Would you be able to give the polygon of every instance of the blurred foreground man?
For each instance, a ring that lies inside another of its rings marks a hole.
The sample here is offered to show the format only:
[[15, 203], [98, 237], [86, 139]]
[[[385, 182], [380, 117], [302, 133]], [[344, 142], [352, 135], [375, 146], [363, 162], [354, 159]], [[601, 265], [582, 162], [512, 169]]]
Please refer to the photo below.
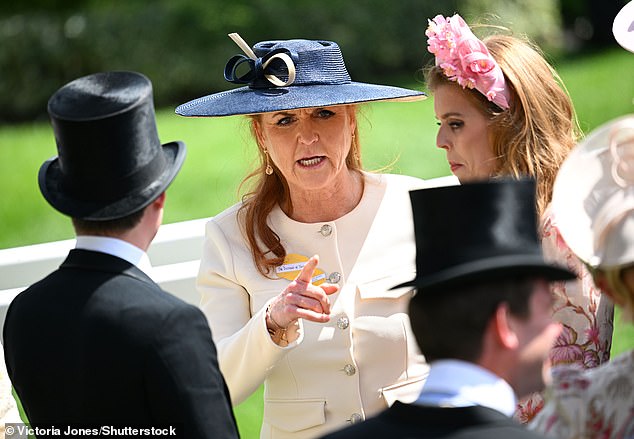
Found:
[[77, 236], [76, 246], [57, 270], [16, 297], [8, 311], [4, 328], [5, 354], [8, 372], [33, 426], [42, 426], [42, 436], [60, 436], [55, 431], [43, 429], [52, 426], [61, 430], [61, 436], [70, 427], [82, 429], [105, 428], [108, 435], [120, 434], [131, 428], [161, 428], [163, 433], [176, 431], [179, 438], [237, 438], [238, 434], [224, 380], [218, 368], [216, 352], [205, 317], [198, 309], [163, 291], [144, 271], [150, 267], [146, 252], [162, 221], [166, 190], [178, 172], [185, 158], [185, 146], [182, 142], [160, 143], [155, 122], [151, 83], [145, 76], [132, 72], [105, 72], [80, 78], [59, 89], [51, 98], [48, 105], [59, 155], [45, 162], [39, 171], [39, 187], [44, 197], [56, 210], [71, 217]]
[[542, 438], [512, 420], [518, 398], [544, 388], [545, 360], [562, 327], [551, 319], [553, 300], [547, 282], [571, 279], [576, 276], [566, 269], [549, 265], [544, 261], [537, 234], [535, 203], [535, 186], [533, 181], [497, 180], [493, 181], [414, 191], [410, 192], [414, 217], [417, 251], [417, 274], [416, 279], [396, 287], [415, 287], [418, 291], [409, 304], [411, 324], [421, 350], [431, 365], [430, 373], [418, 400], [411, 404], [396, 403], [378, 416], [325, 437], [330, 439], [349, 438]]

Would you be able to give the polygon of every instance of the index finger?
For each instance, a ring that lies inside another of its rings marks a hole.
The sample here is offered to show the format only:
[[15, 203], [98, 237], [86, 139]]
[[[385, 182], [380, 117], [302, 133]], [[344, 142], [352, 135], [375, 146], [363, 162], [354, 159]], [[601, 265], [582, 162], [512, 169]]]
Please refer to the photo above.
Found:
[[311, 283], [312, 281], [313, 273], [317, 266], [319, 261], [319, 256], [315, 255], [308, 260], [298, 275], [295, 281], [300, 281], [306, 283]]

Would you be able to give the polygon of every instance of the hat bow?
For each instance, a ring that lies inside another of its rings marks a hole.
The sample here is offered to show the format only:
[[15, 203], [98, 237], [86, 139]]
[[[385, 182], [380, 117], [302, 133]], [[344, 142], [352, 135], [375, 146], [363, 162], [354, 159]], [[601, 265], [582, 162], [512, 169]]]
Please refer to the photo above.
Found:
[[[252, 88], [269, 88], [272, 86], [282, 87], [291, 85], [295, 81], [296, 75], [296, 65], [299, 59], [298, 54], [288, 49], [280, 48], [271, 51], [261, 57], [257, 57], [248, 45], [236, 34], [230, 34], [230, 37], [245, 51], [246, 55], [239, 54], [230, 58], [225, 67], [224, 76], [227, 81], [238, 84], [247, 84]], [[238, 70], [247, 66], [247, 72], [239, 75]]]

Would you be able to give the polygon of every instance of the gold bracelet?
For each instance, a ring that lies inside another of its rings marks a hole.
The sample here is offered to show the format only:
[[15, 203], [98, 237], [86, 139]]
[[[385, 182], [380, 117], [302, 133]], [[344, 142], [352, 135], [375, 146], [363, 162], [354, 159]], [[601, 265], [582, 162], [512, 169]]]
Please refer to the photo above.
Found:
[[270, 328], [267, 323], [267, 329], [273, 341], [277, 344], [281, 346], [286, 346], [289, 344], [287, 338], [287, 329], [278, 324], [273, 318], [270, 311], [270, 304], [266, 311], [266, 320], [271, 322], [276, 328], [274, 329]]

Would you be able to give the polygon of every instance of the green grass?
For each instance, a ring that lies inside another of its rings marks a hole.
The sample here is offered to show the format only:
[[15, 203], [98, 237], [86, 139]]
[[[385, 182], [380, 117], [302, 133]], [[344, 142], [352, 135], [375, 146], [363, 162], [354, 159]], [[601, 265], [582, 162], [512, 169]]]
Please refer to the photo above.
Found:
[[[161, 141], [184, 140], [188, 148], [188, 157], [179, 175], [169, 190], [165, 223], [212, 216], [239, 200], [237, 188], [256, 154], [245, 120], [241, 117], [188, 119], [175, 116], [172, 109], [163, 109], [156, 114]], [[42, 198], [37, 187], [37, 171], [43, 160], [56, 154], [54, 139], [48, 122], [0, 127], [0, 151], [4, 159], [0, 161], [0, 184], [4, 190], [0, 202], [0, 248], [5, 248], [69, 238], [73, 236], [69, 220], [51, 209]], [[427, 178], [449, 175], [444, 153], [435, 147], [436, 124], [433, 115], [433, 104], [431, 100], [413, 103], [381, 103], [365, 106], [360, 121], [365, 166], [369, 169], [377, 169], [393, 163], [392, 172]], [[612, 50], [604, 53], [563, 61], [557, 67], [573, 98], [582, 127], [586, 132], [617, 116], [634, 112], [634, 83], [631, 79], [634, 68], [634, 56], [622, 50]], [[258, 438], [262, 414], [262, 388], [235, 409], [242, 438]], [[623, 324], [616, 318], [613, 354], [634, 348], [634, 326]], [[421, 89], [423, 85], [412, 83], [405, 85]]]
[[259, 386], [261, 387], [245, 401], [234, 408], [234, 411], [238, 425], [239, 432], [242, 439], [257, 439], [260, 435], [260, 427], [262, 423], [263, 411], [263, 386]]

